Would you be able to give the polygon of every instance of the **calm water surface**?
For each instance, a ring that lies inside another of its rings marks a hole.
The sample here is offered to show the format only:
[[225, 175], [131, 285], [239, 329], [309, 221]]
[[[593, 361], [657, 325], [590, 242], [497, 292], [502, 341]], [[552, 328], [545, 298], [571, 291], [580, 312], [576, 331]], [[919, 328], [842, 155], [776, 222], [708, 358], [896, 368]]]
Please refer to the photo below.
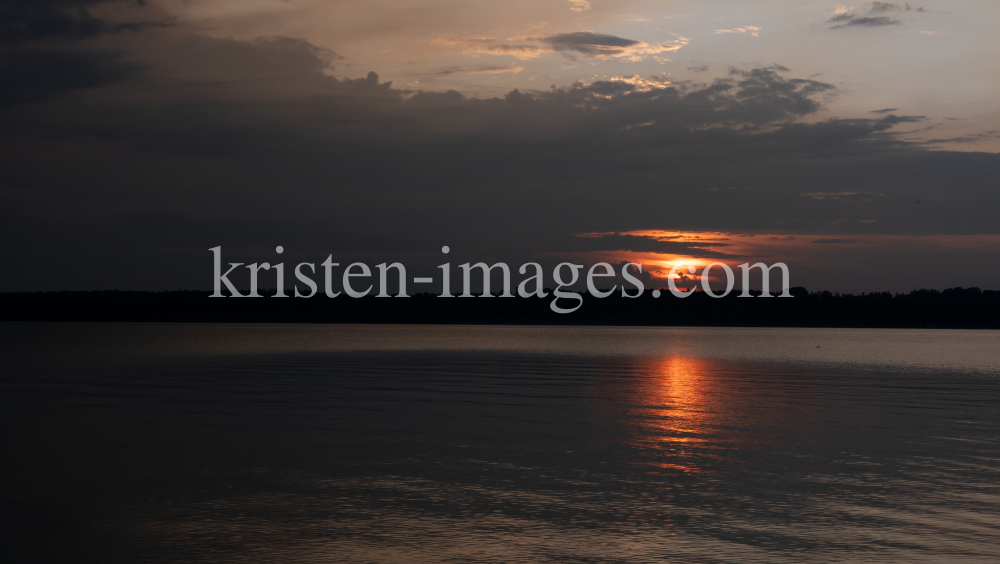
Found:
[[121, 562], [306, 563], [339, 562], [785, 562], [818, 561], [997, 562], [1000, 544], [1000, 331], [429, 326], [98, 324], [0, 324], [0, 420], [3, 424], [0, 484], [0, 560], [7, 562]]

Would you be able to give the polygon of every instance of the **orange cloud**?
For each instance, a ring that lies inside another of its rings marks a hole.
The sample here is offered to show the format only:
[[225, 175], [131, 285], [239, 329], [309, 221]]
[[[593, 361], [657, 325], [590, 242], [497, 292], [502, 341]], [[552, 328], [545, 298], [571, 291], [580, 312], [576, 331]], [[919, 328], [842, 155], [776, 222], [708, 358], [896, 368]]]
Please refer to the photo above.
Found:
[[[679, 281], [690, 281], [692, 286], [699, 281], [703, 268], [712, 263], [722, 263], [735, 270], [738, 264], [762, 262], [770, 265], [780, 261], [793, 266], [820, 266], [833, 263], [850, 263], [850, 257], [861, 251], [882, 251], [918, 257], [927, 252], [975, 250], [990, 247], [1000, 248], [1000, 235], [993, 234], [971, 235], [892, 235], [867, 233], [859, 234], [746, 233], [651, 230], [638, 230], [626, 232], [584, 233], [577, 236], [591, 239], [635, 237], [653, 244], [661, 242], [670, 248], [685, 250], [670, 252], [619, 250], [603, 250], [561, 254], [584, 264], [632, 262], [643, 264], [643, 270], [665, 283], [672, 268], [679, 267], [673, 278]], [[715, 282], [724, 281], [724, 272], [720, 267], [710, 271], [710, 281]], [[689, 275], [686, 266], [693, 266], [697, 272]], [[875, 221], [862, 222], [869, 225]]]
[[757, 26], [747, 26], [743, 27], [729, 29], [719, 29], [714, 31], [715, 34], [741, 33], [750, 33], [751, 36], [758, 37], [762, 28]]

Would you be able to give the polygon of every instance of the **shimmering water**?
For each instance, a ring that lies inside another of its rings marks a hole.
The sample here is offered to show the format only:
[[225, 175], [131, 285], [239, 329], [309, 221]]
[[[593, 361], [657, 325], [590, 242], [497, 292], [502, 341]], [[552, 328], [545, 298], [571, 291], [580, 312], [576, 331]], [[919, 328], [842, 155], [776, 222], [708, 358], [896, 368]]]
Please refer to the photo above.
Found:
[[427, 326], [0, 324], [2, 453], [0, 558], [5, 562], [278, 562], [607, 562], [996, 561], [1000, 543], [1000, 333], [988, 331]]

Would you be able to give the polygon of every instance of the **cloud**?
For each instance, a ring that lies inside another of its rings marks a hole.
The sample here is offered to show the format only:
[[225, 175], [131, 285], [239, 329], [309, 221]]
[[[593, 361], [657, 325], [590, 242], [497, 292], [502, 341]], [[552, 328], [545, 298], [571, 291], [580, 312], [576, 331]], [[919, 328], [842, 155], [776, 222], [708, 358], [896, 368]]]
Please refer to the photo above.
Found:
[[772, 134], [786, 142], [796, 142], [817, 152], [836, 147], [842, 147], [854, 141], [891, 138], [894, 134], [890, 131], [897, 123], [920, 121], [925, 119], [921, 116], [903, 116], [899, 119], [894, 115], [886, 118], [874, 119], [852, 118], [848, 119], [836, 118], [812, 124], [789, 123], [776, 131]]
[[875, 1], [870, 4], [868, 12], [873, 14], [878, 13], [883, 13], [903, 11], [909, 12], [914, 11], [920, 13], [927, 12], [922, 6], [915, 9], [911, 7], [910, 3], [899, 4]]
[[555, 50], [561, 52], [574, 51], [587, 56], [602, 56], [607, 55], [618, 56], [639, 45], [646, 45], [641, 42], [611, 35], [601, 34], [587, 31], [553, 35], [546, 37], [540, 37], [534, 39], [550, 46]]
[[97, 89], [128, 81], [142, 71], [142, 65], [129, 61], [122, 50], [92, 48], [83, 41], [98, 36], [141, 31], [156, 27], [170, 27], [167, 22], [133, 21], [116, 22], [92, 16], [89, 9], [101, 6], [114, 5], [120, 15], [143, 9], [144, 2], [133, 3], [125, 0], [0, 0], [0, 77], [0, 111], [16, 105], [48, 100], [77, 91]]
[[869, 13], [883, 13], [902, 10], [903, 8], [899, 5], [887, 2], [872, 2], [869, 9]]
[[897, 12], [913, 12], [922, 13], [927, 11], [922, 7], [914, 9], [908, 3], [900, 4], [876, 1], [869, 4], [866, 11], [867, 16], [859, 16], [843, 6], [839, 6], [827, 23], [836, 24], [829, 28], [835, 30], [850, 27], [880, 27], [903, 24], [900, 20], [881, 14], [887, 14]]
[[633, 75], [615, 76], [609, 80], [613, 83], [626, 83], [634, 86], [636, 92], [644, 92], [656, 89], [662, 89], [670, 85], [671, 81], [666, 76], [650, 75], [644, 77], [640, 75], [634, 74]]
[[880, 120], [880, 123], [894, 125], [900, 123], [914, 123], [926, 120], [926, 116], [897, 116], [893, 114], [889, 114]]
[[1000, 139], [1000, 130], [991, 130], [982, 133], [968, 134], [958, 137], [933, 139], [923, 142], [926, 144], [953, 143], [974, 143], [994, 139]]
[[854, 243], [860, 241], [857, 239], [842, 239], [833, 238], [829, 239], [817, 239], [810, 242], [817, 244], [845, 244]]
[[557, 53], [569, 57], [577, 55], [587, 58], [614, 59], [635, 62], [640, 61], [648, 56], [677, 51], [690, 42], [687, 38], [682, 38], [666, 43], [650, 44], [640, 41], [587, 31], [543, 36], [521, 36], [502, 41], [486, 37], [443, 37], [435, 40], [434, 44], [442, 46], [460, 46], [466, 54], [508, 55], [521, 59], [531, 59], [547, 54]]
[[585, 31], [572, 33], [560, 34], [545, 37], [531, 38], [537, 41], [547, 45], [554, 51], [562, 53], [577, 53], [586, 58], [612, 58], [629, 61], [641, 61], [645, 56], [677, 51], [689, 43], [687, 38], [680, 38], [669, 43], [649, 44], [640, 41], [622, 38], [615, 36]]
[[522, 71], [523, 67], [507, 65], [509, 66], [489, 66], [461, 67], [453, 66], [435, 72], [434, 74], [448, 75], [449, 74], [488, 74], [517, 73]]
[[879, 27], [902, 24], [901, 21], [887, 17], [857, 17], [851, 14], [844, 14], [832, 17], [827, 23], [838, 23], [829, 29], [841, 29], [849, 27]]
[[172, 80], [182, 80], [205, 84], [225, 82], [255, 82], [257, 87], [267, 83], [274, 85], [290, 79], [309, 77], [313, 81], [325, 82], [332, 77], [326, 76], [343, 57], [328, 48], [319, 47], [301, 39], [279, 36], [258, 38], [251, 40], [218, 39], [201, 36], [172, 36], [161, 39], [143, 53], [151, 63], [156, 66]]
[[[441, 244], [451, 244], [453, 261], [503, 260], [515, 264], [560, 252], [682, 252], [741, 254], [731, 241], [625, 237], [640, 230], [785, 234], [804, 242], [819, 239], [862, 239], [861, 233], [968, 236], [997, 232], [999, 154], [945, 152], [892, 135], [895, 127], [924, 118], [886, 114], [818, 120], [826, 100], [844, 93], [779, 66], [736, 69], [706, 84], [636, 74], [482, 98], [458, 93], [399, 90], [373, 72], [346, 79], [333, 52], [287, 37], [251, 41], [183, 36], [172, 33], [147, 33], [122, 55], [97, 57], [113, 70], [129, 64], [140, 70], [93, 83], [83, 95], [22, 96], [16, 112], [5, 112], [0, 139], [5, 158], [0, 177], [0, 261], [20, 276], [3, 281], [9, 285], [58, 286], [64, 267], [99, 287], [204, 287], [208, 246], [224, 245], [227, 261], [266, 260], [277, 243], [312, 263], [332, 254], [345, 261], [400, 260], [418, 276], [435, 272]], [[833, 287], [859, 262], [872, 265], [873, 273], [909, 268], [922, 249], [905, 256], [871, 254], [870, 245], [807, 245], [813, 253], [846, 253], [823, 271], [792, 264], [797, 284]], [[961, 260], [988, 282], [995, 253], [969, 251]], [[32, 60], [19, 63], [5, 50], [0, 60], [22, 70], [45, 66]], [[933, 260], [958, 261], [956, 253], [941, 251]], [[578, 233], [620, 234], [589, 240]]]
[[705, 72], [709, 70], [709, 66], [706, 64], [698, 64], [698, 65], [687, 67], [687, 70], [691, 72], [697, 72], [695, 73]]
[[0, 91], [0, 110], [9, 106], [45, 100], [76, 90], [100, 88], [124, 81], [135, 76], [141, 70], [138, 65], [125, 61], [122, 52], [107, 50], [87, 50], [69, 51], [32, 49], [5, 53], [0, 60], [0, 83], [4, 84]]
[[870, 113], [879, 114], [885, 114], [893, 112], [899, 110], [896, 108], [883, 108], [885, 109], [874, 110]]
[[[527, 43], [523, 42], [526, 38], [512, 38], [512, 42], [506, 42], [488, 37], [454, 36], [448, 36], [435, 38], [431, 44], [446, 47], [461, 47], [464, 53], [476, 55], [482, 54], [497, 55], [509, 55], [521, 59], [533, 59], [556, 51], [547, 46], [534, 43]], [[518, 44], [517, 40], [523, 41]]]
[[751, 36], [758, 37], [762, 28], [754, 26], [747, 26], [731, 29], [719, 29], [714, 31], [714, 34], [743, 33], [750, 33]]
[[594, 233], [580, 234], [574, 245], [560, 247], [567, 251], [617, 251], [641, 253], [659, 253], [709, 258], [728, 258], [742, 256], [727, 253], [719, 250], [731, 246], [729, 242], [712, 239], [701, 239], [688, 236], [666, 237], [641, 232], [639, 233]]
[[587, 0], [568, 0], [572, 5], [570, 8], [571, 11], [576, 12], [580, 12], [590, 10], [591, 8], [590, 2]]
[[[89, 9], [100, 5], [113, 4], [132, 6], [125, 0], [3, 0], [0, 4], [0, 43], [16, 43], [47, 38], [80, 39], [129, 31], [139, 31], [153, 27], [161, 27], [171, 25], [166, 22], [135, 21], [113, 22], [92, 16]], [[138, 2], [134, 5], [140, 9], [144, 6], [144, 2]]]

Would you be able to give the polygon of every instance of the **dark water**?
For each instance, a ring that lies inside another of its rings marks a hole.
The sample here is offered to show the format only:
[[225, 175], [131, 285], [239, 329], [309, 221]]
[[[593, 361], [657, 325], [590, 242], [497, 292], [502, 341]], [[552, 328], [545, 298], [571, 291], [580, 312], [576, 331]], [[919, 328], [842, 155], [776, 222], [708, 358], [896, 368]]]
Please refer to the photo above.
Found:
[[2, 450], [0, 559], [4, 562], [606, 562], [997, 561], [1000, 550], [1000, 332], [762, 329], [10, 324], [0, 325]]

